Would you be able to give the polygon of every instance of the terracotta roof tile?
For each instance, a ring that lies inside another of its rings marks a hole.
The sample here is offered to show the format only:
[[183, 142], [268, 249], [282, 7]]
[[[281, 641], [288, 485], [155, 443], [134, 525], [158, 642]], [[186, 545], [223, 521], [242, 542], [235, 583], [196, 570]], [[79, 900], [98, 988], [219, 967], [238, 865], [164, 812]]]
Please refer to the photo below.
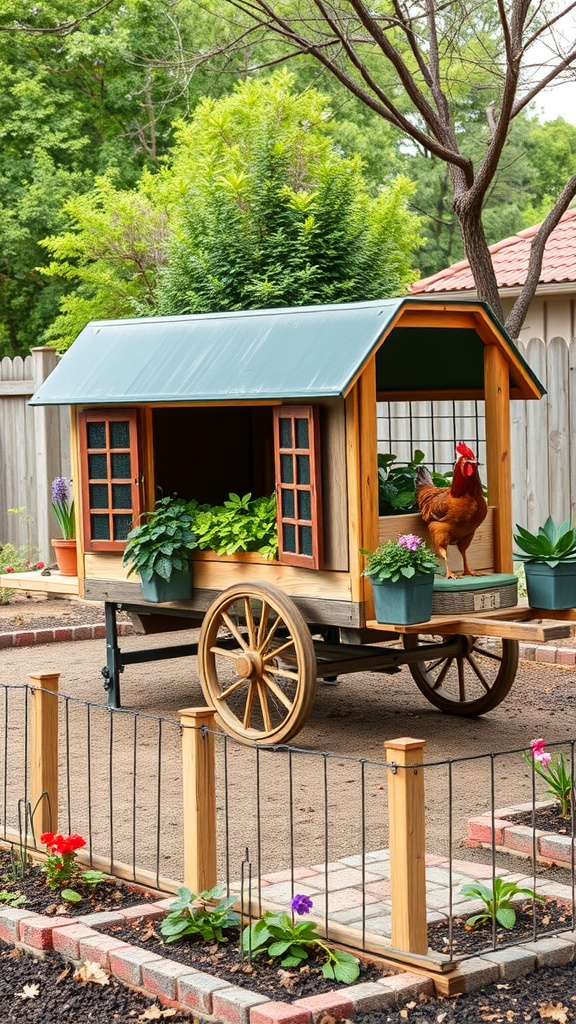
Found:
[[[549, 238], [545, 250], [540, 280], [541, 284], [568, 282], [576, 282], [576, 208], [565, 213]], [[499, 288], [521, 286], [525, 280], [530, 252], [530, 244], [540, 225], [535, 225], [489, 247]], [[473, 290], [475, 286], [468, 261], [460, 261], [439, 272], [411, 285], [412, 294], [466, 290]]]

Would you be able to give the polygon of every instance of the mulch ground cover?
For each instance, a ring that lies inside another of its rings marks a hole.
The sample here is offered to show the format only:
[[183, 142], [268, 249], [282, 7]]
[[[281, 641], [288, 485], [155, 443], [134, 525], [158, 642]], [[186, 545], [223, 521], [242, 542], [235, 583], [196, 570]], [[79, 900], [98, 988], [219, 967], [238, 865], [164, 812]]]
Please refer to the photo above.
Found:
[[[323, 977], [321, 970], [323, 961], [311, 957], [303, 967], [286, 969], [281, 967], [279, 958], [269, 958], [262, 954], [249, 961], [246, 954], [240, 956], [239, 940], [240, 936], [239, 929], [230, 929], [227, 933], [227, 941], [222, 943], [197, 941], [191, 937], [172, 943], [166, 943], [161, 934], [158, 921], [142, 920], [127, 928], [117, 927], [108, 930], [108, 934], [159, 955], [228, 981], [233, 984], [267, 996], [271, 999], [286, 1002], [347, 987], [343, 984]], [[395, 972], [370, 962], [361, 962], [361, 973], [355, 984], [376, 980]]]
[[59, 890], [50, 889], [40, 864], [29, 863], [23, 874], [20, 869], [20, 859], [16, 850], [0, 849], [0, 906], [18, 906], [22, 909], [44, 914], [61, 916], [66, 914], [72, 917], [103, 911], [113, 911], [150, 901], [150, 895], [140, 888], [107, 877], [96, 885], [84, 883], [75, 879], [71, 882], [69, 887], [81, 896], [81, 901], [72, 903], [60, 898]]
[[510, 820], [513, 820], [515, 824], [524, 825], [531, 827], [535, 825], [536, 829], [546, 832], [553, 832], [563, 835], [572, 835], [572, 823], [570, 818], [566, 818], [561, 816], [558, 803], [549, 806], [535, 809], [534, 817], [532, 811], [520, 812], [510, 816]]

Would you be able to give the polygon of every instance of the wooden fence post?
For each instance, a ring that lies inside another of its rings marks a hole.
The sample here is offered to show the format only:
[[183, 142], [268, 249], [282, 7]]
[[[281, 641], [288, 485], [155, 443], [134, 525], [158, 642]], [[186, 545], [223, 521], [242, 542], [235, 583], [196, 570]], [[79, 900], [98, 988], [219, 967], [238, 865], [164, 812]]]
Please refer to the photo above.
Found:
[[217, 884], [216, 850], [216, 805], [215, 782], [214, 732], [216, 728], [214, 709], [205, 707], [183, 709], [178, 712], [182, 729], [183, 799], [184, 884], [194, 893], [212, 889]]
[[[36, 492], [34, 505], [40, 558], [49, 563], [55, 560], [50, 540], [54, 535], [55, 519], [52, 511], [51, 498], [51, 486], [54, 478], [62, 474], [60, 451], [59, 408], [50, 406], [34, 406], [33, 411], [35, 446], [35, 468], [34, 477]], [[36, 391], [57, 364], [57, 354], [54, 349], [46, 346], [39, 346], [31, 350], [34, 388]]]
[[425, 825], [423, 760], [424, 740], [403, 737], [385, 742], [386, 762], [395, 766], [388, 771], [389, 834], [392, 913], [392, 946], [403, 951], [423, 955], [428, 951], [426, 911], [425, 848]]
[[31, 788], [31, 798], [32, 808], [40, 800], [34, 821], [34, 833], [38, 836], [48, 831], [57, 831], [58, 827], [58, 689], [59, 673], [32, 673], [28, 675], [31, 682], [32, 708], [30, 754]]

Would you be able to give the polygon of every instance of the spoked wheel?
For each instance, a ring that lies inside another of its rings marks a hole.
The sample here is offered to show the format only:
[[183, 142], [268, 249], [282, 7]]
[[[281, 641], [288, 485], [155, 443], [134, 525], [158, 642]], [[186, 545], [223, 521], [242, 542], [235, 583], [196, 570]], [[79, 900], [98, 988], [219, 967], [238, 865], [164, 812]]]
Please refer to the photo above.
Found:
[[442, 637], [418, 634], [404, 636], [404, 645], [407, 649], [422, 648], [422, 660], [409, 666], [413, 677], [419, 689], [432, 704], [446, 713], [470, 717], [483, 714], [495, 708], [504, 700], [512, 685], [517, 671], [519, 651], [518, 641], [488, 637], [464, 636], [457, 638], [460, 642], [460, 653], [448, 657], [426, 658], [426, 648], [429, 644], [442, 642]]
[[294, 602], [273, 586], [239, 584], [221, 593], [207, 611], [200, 634], [198, 652], [201, 684], [207, 702], [216, 708], [216, 719], [226, 732], [243, 742], [285, 743], [302, 728], [310, 712], [316, 690], [316, 661], [312, 638], [306, 622]]

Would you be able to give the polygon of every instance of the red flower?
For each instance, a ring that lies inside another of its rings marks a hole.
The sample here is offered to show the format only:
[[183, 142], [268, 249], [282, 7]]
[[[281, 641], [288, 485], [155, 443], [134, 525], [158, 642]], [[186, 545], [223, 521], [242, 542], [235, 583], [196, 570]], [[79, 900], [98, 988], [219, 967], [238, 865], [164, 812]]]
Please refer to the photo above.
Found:
[[81, 836], [77, 834], [73, 834], [63, 839], [60, 853], [61, 852], [64, 854], [73, 852], [85, 846], [86, 846], [86, 840]]
[[52, 845], [54, 841], [55, 837], [55, 832], [45, 832], [40, 837], [40, 842], [48, 846]]
[[45, 563], [41, 561], [38, 561], [36, 564], [36, 568], [39, 569], [43, 569], [45, 565]]
[[6, 573], [12, 573], [14, 572], [14, 568], [12, 566], [8, 566], [5, 570]]

